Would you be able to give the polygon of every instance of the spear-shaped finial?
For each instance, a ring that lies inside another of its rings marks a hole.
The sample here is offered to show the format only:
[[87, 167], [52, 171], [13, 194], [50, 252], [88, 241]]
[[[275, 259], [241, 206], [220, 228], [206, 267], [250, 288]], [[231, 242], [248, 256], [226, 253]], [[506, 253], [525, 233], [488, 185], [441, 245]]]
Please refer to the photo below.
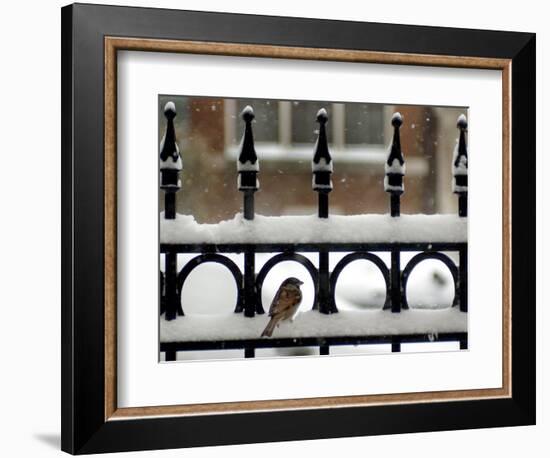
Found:
[[452, 172], [453, 178], [453, 185], [452, 189], [454, 193], [458, 195], [459, 216], [463, 217], [467, 217], [468, 173], [468, 162], [466, 138], [466, 134], [468, 125], [466, 116], [462, 113], [457, 120], [457, 127], [460, 131], [459, 138], [453, 154]]
[[245, 127], [240, 147], [240, 151], [237, 163], [238, 179], [238, 189], [244, 193], [244, 218], [250, 220], [254, 219], [254, 194], [259, 188], [259, 183], [257, 176], [259, 169], [259, 162], [255, 151], [253, 133], [251, 124], [255, 117], [252, 107], [248, 105], [242, 110], [241, 117], [245, 123]]
[[175, 135], [174, 120], [176, 116], [176, 110], [173, 102], [169, 101], [164, 108], [164, 114], [167, 120], [167, 124], [165, 133], [160, 143], [160, 187], [165, 193], [165, 212], [164, 214], [166, 219], [175, 219], [175, 209], [176, 205], [175, 194], [181, 187], [181, 183], [179, 174], [183, 167], [181, 158]]
[[385, 169], [384, 190], [391, 194], [390, 206], [391, 216], [400, 216], [400, 197], [404, 190], [403, 178], [405, 174], [405, 163], [401, 149], [400, 136], [400, 128], [403, 122], [403, 119], [400, 113], [396, 112], [392, 117], [391, 121], [394, 131], [392, 142], [387, 159], [385, 163]]
[[319, 132], [314, 151], [314, 155], [312, 161], [312, 169], [313, 175], [312, 186], [313, 190], [318, 192], [319, 197], [318, 216], [321, 218], [328, 218], [328, 194], [333, 188], [331, 177], [333, 170], [333, 162], [329, 151], [326, 130], [326, 125], [328, 121], [327, 111], [322, 107], [317, 114], [316, 119], [319, 124]]
[[172, 158], [175, 163], [179, 156], [179, 151], [176, 142], [174, 124], [173, 120], [176, 116], [176, 111], [174, 103], [170, 101], [166, 103], [164, 110], [164, 114], [167, 120], [167, 125], [165, 133], [161, 141], [160, 148], [160, 159], [165, 162], [168, 158]]
[[[173, 102], [169, 101], [164, 108], [164, 112], [167, 122], [166, 130], [160, 144], [160, 187], [165, 193], [164, 215], [165, 219], [175, 219], [176, 215], [176, 192], [181, 188], [180, 173], [182, 169], [182, 162], [176, 139], [174, 125], [174, 119], [176, 116], [176, 109]], [[173, 252], [167, 252], [165, 256], [164, 291], [161, 290], [161, 300], [164, 304], [165, 320], [173, 320], [179, 315], [184, 315], [179, 298], [177, 282], [177, 253]]]

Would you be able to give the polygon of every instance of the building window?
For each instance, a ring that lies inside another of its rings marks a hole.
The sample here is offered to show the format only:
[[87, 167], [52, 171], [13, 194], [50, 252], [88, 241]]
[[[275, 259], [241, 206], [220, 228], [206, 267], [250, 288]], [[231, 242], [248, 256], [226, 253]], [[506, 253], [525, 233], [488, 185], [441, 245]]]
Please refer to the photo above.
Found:
[[[279, 143], [279, 113], [277, 101], [252, 99], [248, 100], [244, 99], [240, 99], [236, 101], [236, 113], [238, 116], [247, 105], [253, 106], [256, 122], [254, 125], [254, 134], [255, 138], [262, 142], [275, 143]], [[241, 122], [236, 122], [234, 137], [238, 143], [242, 135], [242, 129], [243, 127]]]
[[[291, 138], [292, 144], [313, 144], [317, 137], [316, 133], [317, 125], [315, 121], [315, 116], [319, 109], [326, 108], [329, 114], [329, 123], [335, 122], [333, 110], [331, 109], [334, 104], [328, 104], [320, 102], [299, 101], [291, 102]], [[328, 137], [330, 143], [335, 142], [333, 137], [329, 132]]]
[[370, 145], [385, 144], [384, 125], [384, 106], [376, 104], [347, 104], [345, 107], [345, 119], [344, 124], [345, 128], [345, 143], [352, 145]]
[[357, 161], [372, 160], [377, 163], [383, 162], [386, 152], [385, 148], [387, 131], [384, 121], [387, 109], [383, 105], [354, 103], [332, 103], [301, 101], [276, 101], [252, 99], [225, 99], [226, 118], [225, 137], [226, 153], [231, 159], [235, 158], [242, 133], [243, 126], [238, 115], [247, 104], [254, 108], [256, 119], [254, 126], [254, 135], [260, 160], [302, 160], [310, 158], [312, 148], [317, 136], [317, 126], [314, 116], [321, 107], [327, 108], [329, 115], [329, 130], [328, 134], [331, 153], [337, 157], [341, 155], [343, 160]]

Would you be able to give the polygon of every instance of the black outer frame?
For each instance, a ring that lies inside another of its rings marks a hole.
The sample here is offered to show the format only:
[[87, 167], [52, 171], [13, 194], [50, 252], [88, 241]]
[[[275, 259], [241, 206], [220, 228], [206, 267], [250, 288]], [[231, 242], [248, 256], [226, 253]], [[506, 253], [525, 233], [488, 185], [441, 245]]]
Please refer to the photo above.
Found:
[[[62, 387], [62, 450], [74, 454], [339, 437], [535, 424], [535, 188], [535, 34], [296, 18], [76, 4], [62, 8]], [[512, 290], [512, 398], [462, 401], [231, 414], [104, 421], [104, 135], [104, 36], [114, 36], [242, 43], [512, 59], [512, 228]]]

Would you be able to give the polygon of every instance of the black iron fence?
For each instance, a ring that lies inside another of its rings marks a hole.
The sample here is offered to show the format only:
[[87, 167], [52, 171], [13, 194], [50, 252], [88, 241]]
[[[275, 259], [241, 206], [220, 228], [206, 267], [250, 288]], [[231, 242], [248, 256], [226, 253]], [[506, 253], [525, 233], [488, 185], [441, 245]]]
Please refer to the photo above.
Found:
[[[419, 263], [427, 259], [439, 260], [450, 270], [454, 283], [454, 297], [452, 305], [465, 314], [468, 310], [467, 295], [468, 279], [466, 242], [435, 242], [427, 240], [421, 242], [331, 243], [160, 243], [160, 251], [164, 256], [164, 272], [160, 273], [161, 319], [167, 320], [184, 319], [185, 312], [181, 297], [183, 286], [190, 273], [197, 267], [208, 262], [220, 263], [230, 271], [235, 281], [237, 296], [234, 312], [243, 315], [243, 319], [266, 313], [261, 294], [264, 280], [273, 267], [284, 261], [297, 262], [308, 271], [314, 286], [312, 309], [324, 314], [338, 314], [335, 292], [339, 276], [347, 265], [357, 260], [369, 260], [380, 270], [385, 282], [386, 296], [383, 308], [389, 313], [398, 313], [409, 308], [407, 300], [407, 287], [410, 274]], [[175, 360], [176, 351], [226, 349], [243, 349], [246, 357], [254, 357], [256, 348], [319, 346], [321, 354], [328, 354], [330, 345], [392, 344], [392, 351], [400, 351], [401, 342], [458, 341], [461, 349], [467, 348], [467, 332], [450, 332], [433, 334], [379, 335], [220, 340], [186, 341], [184, 335], [179, 342], [162, 342], [159, 349], [166, 354], [166, 360]], [[176, 140], [173, 120], [176, 115], [175, 105], [169, 101], [164, 110], [167, 121], [167, 128], [160, 147], [160, 187], [165, 192], [163, 219], [176, 219], [176, 194], [181, 188], [180, 173], [182, 169], [182, 162]], [[255, 150], [252, 125], [254, 114], [250, 106], [243, 110], [244, 131], [237, 163], [238, 188], [243, 194], [244, 219], [253, 221], [255, 192], [259, 189], [259, 161]], [[312, 161], [312, 189], [318, 193], [318, 218], [329, 218], [329, 195], [333, 188], [331, 177], [333, 170], [333, 160], [329, 151], [326, 132], [328, 116], [322, 108], [316, 115], [319, 128]], [[391, 147], [385, 165], [384, 189], [390, 196], [390, 215], [395, 218], [400, 218], [400, 199], [404, 191], [405, 163], [400, 142], [401, 114], [395, 113], [391, 120], [394, 131]], [[467, 217], [467, 175], [466, 118], [462, 115], [458, 120], [459, 137], [452, 165], [453, 191], [458, 197], [458, 216]], [[257, 272], [255, 256], [259, 253], [273, 253], [272, 257]], [[338, 252], [347, 252], [331, 272], [329, 268], [329, 255]], [[223, 253], [242, 254], [244, 258], [244, 270]], [[178, 254], [197, 254], [178, 271]], [[402, 270], [401, 255], [405, 252], [417, 252]], [[301, 253], [318, 253], [318, 266]], [[379, 253], [388, 253], [391, 259], [390, 268], [380, 257]], [[450, 256], [454, 252], [458, 258], [458, 266]]]

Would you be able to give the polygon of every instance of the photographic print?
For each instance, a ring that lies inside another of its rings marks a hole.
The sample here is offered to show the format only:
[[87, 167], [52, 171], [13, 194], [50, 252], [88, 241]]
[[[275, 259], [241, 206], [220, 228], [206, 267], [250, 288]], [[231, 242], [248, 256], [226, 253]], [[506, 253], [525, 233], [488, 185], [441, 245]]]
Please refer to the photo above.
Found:
[[229, 98], [164, 94], [158, 96], [159, 173], [159, 274], [160, 361], [288, 357], [354, 354], [468, 350], [467, 216], [468, 186], [467, 107], [401, 105], [355, 102]]
[[535, 180], [535, 35], [527, 33], [89, 5], [63, 7], [62, 22], [62, 187], [62, 449], [72, 453], [91, 453], [525, 425], [535, 423]]

